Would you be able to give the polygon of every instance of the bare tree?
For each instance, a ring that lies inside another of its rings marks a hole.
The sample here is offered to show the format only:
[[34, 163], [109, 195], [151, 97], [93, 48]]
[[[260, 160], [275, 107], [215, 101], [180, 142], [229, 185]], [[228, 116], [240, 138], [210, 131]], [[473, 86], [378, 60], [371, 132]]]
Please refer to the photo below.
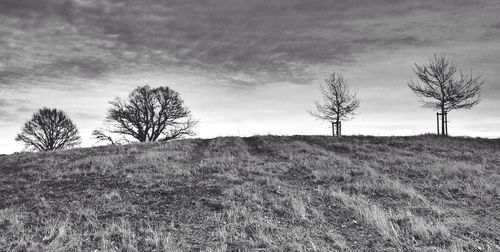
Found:
[[141, 142], [160, 141], [166, 141], [194, 134], [192, 129], [198, 122], [192, 119], [190, 112], [177, 92], [167, 87], [152, 88], [148, 85], [135, 88], [125, 100], [118, 98], [111, 102], [112, 107], [108, 111], [106, 121], [112, 125], [110, 132], [131, 136]]
[[20, 134], [17, 134], [16, 141], [20, 141], [25, 143], [26, 147], [42, 151], [70, 148], [80, 143], [80, 137], [77, 128], [64, 112], [56, 109], [43, 108], [33, 114], [33, 115], [30, 121], [26, 122], [23, 127]]
[[116, 144], [112, 137], [108, 135], [103, 131], [105, 130], [99, 129], [95, 129], [92, 133], [92, 135], [96, 140], [97, 138], [97, 142], [102, 142], [106, 141], [110, 142], [111, 145], [116, 145]]
[[349, 87], [341, 74], [333, 73], [324, 81], [326, 82], [320, 86], [323, 95], [324, 103], [322, 104], [315, 102], [317, 112], [310, 112], [311, 115], [322, 120], [328, 121], [332, 123], [332, 135], [341, 136], [341, 121], [346, 120], [350, 120], [355, 114], [355, 110], [359, 108], [360, 103], [356, 96], [356, 93], [350, 90]]
[[[449, 59], [443, 54], [439, 55], [435, 54], [433, 58], [430, 58], [428, 63], [424, 65], [415, 64], [413, 70], [420, 82], [409, 81], [408, 85], [413, 92], [419, 97], [424, 107], [436, 109], [442, 112], [437, 114], [441, 116], [441, 135], [447, 135], [447, 113], [452, 110], [457, 109], [469, 109], [480, 102], [480, 91], [484, 83], [481, 79], [481, 76], [470, 73], [463, 73], [457, 66], [453, 59]], [[438, 135], [439, 133], [439, 121], [438, 123]]]
[[102, 142], [110, 142], [108, 143], [114, 146], [117, 145], [122, 145], [132, 142], [124, 136], [123, 135], [119, 138], [115, 137], [109, 128], [96, 128], [90, 135], [98, 141], [95, 143]]

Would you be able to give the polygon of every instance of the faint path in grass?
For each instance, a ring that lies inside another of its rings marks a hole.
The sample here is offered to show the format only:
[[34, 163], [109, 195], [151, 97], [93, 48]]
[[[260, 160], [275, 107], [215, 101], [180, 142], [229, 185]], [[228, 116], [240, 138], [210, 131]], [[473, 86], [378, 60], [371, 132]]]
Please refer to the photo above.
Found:
[[190, 153], [190, 161], [192, 162], [193, 168], [196, 168], [200, 163], [205, 156], [205, 153], [211, 141], [212, 143], [213, 139], [196, 139], [197, 145], [195, 149]]

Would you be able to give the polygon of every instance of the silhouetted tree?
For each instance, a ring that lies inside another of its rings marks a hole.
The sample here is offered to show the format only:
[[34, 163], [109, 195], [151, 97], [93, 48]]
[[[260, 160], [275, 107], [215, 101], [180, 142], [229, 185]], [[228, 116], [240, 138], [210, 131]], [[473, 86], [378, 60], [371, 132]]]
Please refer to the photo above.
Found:
[[[311, 115], [322, 120], [328, 121], [332, 123], [332, 134], [339, 136], [341, 135], [341, 121], [350, 120], [355, 114], [355, 110], [359, 108], [360, 102], [356, 97], [356, 93], [352, 92], [341, 74], [333, 73], [324, 81], [326, 82], [320, 86], [323, 95], [324, 103], [322, 104], [315, 102], [317, 112], [310, 112]], [[336, 125], [336, 133], [335, 131], [335, 127]]]
[[15, 140], [20, 141], [25, 143], [26, 147], [31, 147], [37, 150], [42, 151], [70, 148], [80, 143], [80, 137], [77, 128], [64, 112], [60, 110], [47, 108], [41, 108], [38, 112], [34, 113], [30, 121], [26, 122], [23, 127], [20, 134], [18, 134]]
[[92, 132], [92, 136], [99, 141], [96, 142], [106, 141], [110, 142], [111, 145], [116, 145], [116, 144], [112, 137], [103, 132], [105, 131], [101, 129], [96, 129]]
[[109, 103], [113, 106], [108, 111], [106, 121], [110, 123], [112, 127], [109, 132], [131, 136], [141, 142], [158, 141], [166, 141], [179, 138], [188, 135], [194, 135], [192, 129], [198, 122], [191, 118], [190, 112], [177, 92], [167, 87], [152, 88], [147, 85], [135, 88], [125, 100], [117, 97], [114, 101]]
[[433, 58], [430, 58], [428, 63], [424, 65], [415, 64], [413, 70], [420, 82], [409, 81], [408, 85], [411, 89], [420, 99], [424, 107], [432, 108], [440, 110], [441, 122], [441, 135], [447, 135], [447, 113], [452, 110], [457, 109], [469, 109], [480, 102], [480, 91], [484, 83], [479, 75], [476, 76], [471, 73], [463, 73], [457, 66], [453, 59], [449, 59], [443, 54], [439, 55], [435, 54]]

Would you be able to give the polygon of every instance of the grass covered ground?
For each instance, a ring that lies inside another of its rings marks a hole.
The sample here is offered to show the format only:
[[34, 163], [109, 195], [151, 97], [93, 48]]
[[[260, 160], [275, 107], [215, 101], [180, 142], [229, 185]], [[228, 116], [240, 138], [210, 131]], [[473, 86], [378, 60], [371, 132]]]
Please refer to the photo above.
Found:
[[401, 137], [370, 137], [358, 136], [337, 138], [317, 136], [258, 136], [247, 138], [232, 137], [184, 140], [165, 143], [137, 144], [79, 149], [41, 153], [23, 153], [0, 157], [0, 251], [219, 251], [466, 251], [500, 251], [500, 140], [458, 138], [437, 138], [433, 136]]

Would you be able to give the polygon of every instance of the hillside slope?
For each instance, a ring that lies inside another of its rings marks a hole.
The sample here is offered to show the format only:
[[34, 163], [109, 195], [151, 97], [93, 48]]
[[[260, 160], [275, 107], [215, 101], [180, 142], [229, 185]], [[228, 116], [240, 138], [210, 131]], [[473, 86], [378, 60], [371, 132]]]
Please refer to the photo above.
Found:
[[212, 139], [195, 139], [161, 143], [110, 146], [43, 153], [24, 153], [0, 157], [0, 251], [70, 251], [74, 250], [95, 251], [174, 251], [198, 250], [207, 251], [287, 250], [306, 251], [500, 251], [500, 141], [482, 139], [419, 137], [370, 137], [356, 136], [337, 139], [317, 136], [296, 136], [292, 137], [258, 136], [248, 138], [228, 137]]

